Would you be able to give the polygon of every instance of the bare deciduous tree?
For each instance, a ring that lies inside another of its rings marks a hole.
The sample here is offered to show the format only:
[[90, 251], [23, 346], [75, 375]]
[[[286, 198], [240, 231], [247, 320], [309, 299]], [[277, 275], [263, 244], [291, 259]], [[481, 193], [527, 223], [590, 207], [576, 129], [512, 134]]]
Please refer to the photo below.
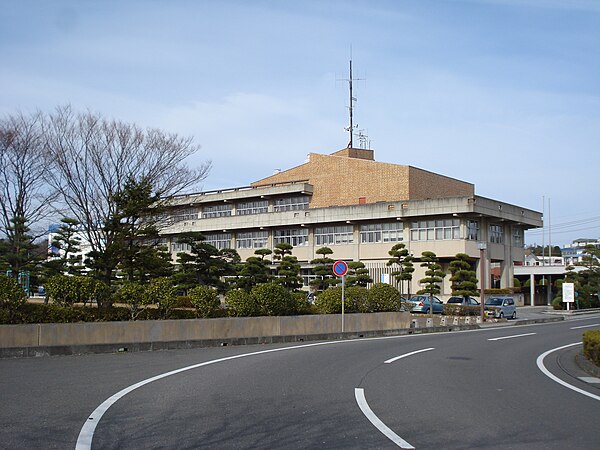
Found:
[[52, 210], [52, 203], [56, 196], [55, 191], [47, 184], [48, 167], [43, 157], [45, 146], [45, 138], [43, 130], [43, 114], [36, 113], [29, 116], [19, 113], [0, 120], [0, 236], [4, 241], [4, 259], [15, 275], [30, 264], [32, 260], [33, 241], [47, 231], [40, 228], [41, 222]]
[[[115, 237], [105, 226], [116, 213], [115, 195], [122, 191], [128, 179], [149, 181], [159, 199], [183, 192], [198, 185], [207, 175], [211, 166], [210, 162], [205, 162], [195, 169], [190, 168], [183, 162], [187, 157], [197, 152], [200, 147], [192, 143], [192, 139], [155, 129], [144, 130], [133, 124], [107, 119], [93, 112], [75, 113], [70, 106], [60, 107], [48, 117], [46, 132], [47, 136], [47, 155], [53, 168], [48, 180], [50, 184], [60, 192], [70, 216], [76, 219], [82, 224], [93, 253], [97, 255], [109, 253]], [[111, 261], [103, 270], [102, 278], [109, 283], [114, 266]]]

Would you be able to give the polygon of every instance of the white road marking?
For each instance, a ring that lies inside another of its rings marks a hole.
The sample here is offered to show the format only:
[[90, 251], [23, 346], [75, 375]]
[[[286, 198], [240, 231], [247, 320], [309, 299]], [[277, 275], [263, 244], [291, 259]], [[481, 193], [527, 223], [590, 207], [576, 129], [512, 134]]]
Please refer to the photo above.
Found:
[[[387, 336], [360, 339], [360, 340], [355, 339], [336, 341], [329, 341], [260, 351], [237, 355], [210, 361], [186, 367], [147, 379], [122, 390], [112, 396], [95, 409], [84, 424], [79, 434], [76, 446], [76, 450], [87, 450], [91, 449], [92, 440], [97, 424], [108, 409], [117, 401], [124, 396], [136, 389], [154, 381], [179, 373], [212, 364], [249, 356], [259, 355], [258, 354], [324, 345], [333, 345], [354, 342], [366, 342], [376, 340], [401, 339], [404, 338], [426, 338], [429, 334], [411, 334], [407, 335]], [[451, 334], [494, 331], [494, 328], [485, 328], [481, 329], [448, 332], [447, 334]], [[541, 326], [554, 325], [557, 323], [542, 323], [538, 324], [532, 324], [527, 326]], [[513, 325], [506, 328], [514, 328], [518, 325]], [[581, 320], [585, 319], [573, 319], [572, 321]]]
[[[281, 351], [299, 348], [334, 344], [330, 341], [302, 345], [291, 347], [285, 347], [235, 355], [228, 357], [208, 361], [185, 367], [155, 376], [139, 382], [124, 389], [118, 392], [106, 400], [94, 410], [82, 427], [76, 445], [76, 450], [90, 450], [96, 426], [102, 417], [110, 407], [120, 399], [131, 392], [145, 385], [169, 376], [177, 374], [204, 366], [255, 355]], [[338, 341], [338, 343], [343, 342], [352, 342], [351, 341]]]
[[556, 351], [564, 349], [570, 347], [578, 345], [582, 345], [581, 342], [578, 342], [566, 345], [549, 350], [538, 356], [537, 361], [537, 365], [540, 370], [547, 376], [554, 381], [569, 389], [594, 399], [600, 400], [600, 396], [595, 395], [588, 392], [584, 390], [571, 385], [562, 380], [551, 373], [545, 366], [543, 361], [546, 356]]
[[355, 398], [358, 405], [363, 413], [372, 424], [389, 439], [402, 449], [414, 449], [414, 447], [395, 433], [378, 418], [370, 408], [364, 395], [364, 388], [355, 388]]
[[434, 348], [426, 348], [424, 349], [418, 350], [392, 358], [385, 361], [384, 362], [385, 364], [389, 364], [394, 362], [400, 359], [416, 354], [427, 351], [434, 350]]
[[588, 325], [573, 327], [569, 328], [572, 330], [585, 328], [594, 327], [600, 327], [600, 324], [591, 324], [593, 325]]
[[[425, 334], [420, 335], [407, 335], [376, 337], [357, 340], [353, 339], [337, 341], [329, 341], [298, 345], [241, 354], [200, 363], [175, 370], [155, 376], [139, 382], [124, 389], [118, 392], [106, 400], [93, 411], [88, 418], [81, 429], [76, 444], [76, 450], [87, 450], [91, 449], [92, 442], [96, 427], [100, 420], [109, 408], [120, 399], [131, 392], [143, 386], [166, 377], [194, 369], [213, 364], [246, 357], [269, 353], [304, 348], [328, 345], [363, 342], [377, 340], [382, 340], [428, 336]], [[458, 333], [458, 331], [448, 333], [453, 334]]]
[[488, 341], [495, 341], [507, 339], [522, 337], [527, 336], [535, 335], [537, 333], [528, 333], [524, 334], [514, 335], [501, 337], [493, 338], [488, 339]]

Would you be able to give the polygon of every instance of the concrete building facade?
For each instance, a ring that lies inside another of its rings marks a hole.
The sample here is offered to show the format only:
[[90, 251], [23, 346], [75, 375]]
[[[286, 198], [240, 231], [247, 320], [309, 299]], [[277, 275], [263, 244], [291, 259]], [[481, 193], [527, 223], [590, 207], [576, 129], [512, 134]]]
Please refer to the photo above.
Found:
[[[170, 225], [163, 230], [163, 236], [173, 254], [187, 250], [176, 240], [181, 233], [192, 231], [203, 232], [207, 242], [218, 248], [235, 248], [244, 260], [260, 248], [274, 249], [276, 243], [287, 242], [293, 246], [293, 254], [301, 263], [306, 285], [311, 277], [311, 260], [318, 257], [316, 251], [323, 246], [333, 249], [332, 258], [350, 261], [363, 261], [375, 282], [397, 269], [386, 265], [391, 247], [401, 241], [416, 258], [424, 251], [435, 251], [445, 269], [456, 253], [466, 253], [474, 259], [479, 274], [480, 243], [485, 243], [484, 264], [488, 275], [492, 264], [500, 268], [502, 287], [511, 287], [513, 283], [513, 264], [524, 260], [524, 230], [543, 226], [541, 213], [499, 201], [477, 196], [472, 184], [409, 166], [376, 162], [372, 150], [348, 148], [329, 155], [311, 153], [305, 163], [257, 181], [248, 186], [173, 197], [168, 204]], [[423, 270], [416, 261], [416, 269], [410, 289], [412, 293], [420, 288], [418, 280], [423, 278]], [[442, 297], [450, 296], [450, 283], [447, 275], [442, 286]]]

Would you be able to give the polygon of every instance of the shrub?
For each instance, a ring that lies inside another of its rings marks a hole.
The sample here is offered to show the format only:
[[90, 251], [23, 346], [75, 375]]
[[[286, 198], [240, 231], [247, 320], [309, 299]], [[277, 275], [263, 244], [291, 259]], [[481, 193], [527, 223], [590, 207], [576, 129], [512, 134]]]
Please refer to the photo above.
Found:
[[176, 300], [175, 304], [175, 308], [194, 308], [193, 303], [192, 305], [191, 298], [187, 295], [179, 295]]
[[443, 314], [453, 316], [480, 316], [481, 312], [480, 306], [474, 306], [451, 304], [443, 304]]
[[488, 288], [490, 289], [485, 289], [484, 292], [485, 294], [494, 295], [511, 295], [515, 292], [515, 288]]
[[111, 298], [111, 292], [109, 286], [100, 281], [88, 276], [78, 276], [56, 275], [51, 277], [46, 281], [45, 286], [47, 295], [56, 303], [61, 306], [70, 306], [77, 302], [84, 303], [88, 303], [96, 302], [100, 308]]
[[162, 319], [166, 319], [170, 318], [177, 298], [176, 295], [176, 290], [170, 279], [162, 277], [164, 278], [159, 278], [153, 279], [147, 287], [148, 302], [151, 303], [157, 304], [158, 308], [159, 316]]
[[242, 317], [255, 316], [259, 314], [259, 309], [253, 296], [248, 292], [242, 289], [232, 289], [226, 293], [225, 302], [229, 315], [233, 316]]
[[88, 276], [78, 276], [74, 277], [77, 289], [77, 301], [82, 302], [85, 304], [95, 302], [100, 308], [111, 300], [111, 289], [107, 284], [99, 280], [97, 280]]
[[260, 315], [271, 316], [277, 316], [290, 315], [295, 313], [295, 301], [290, 291], [281, 285], [279, 285], [272, 283], [265, 283], [254, 286], [251, 291], [251, 295], [254, 299], [258, 308]]
[[342, 309], [342, 291], [341, 287], [336, 287], [334, 288], [329, 288], [322, 292], [318, 294], [317, 298], [315, 301], [314, 305], [319, 314], [336, 314], [341, 313]]
[[216, 311], [220, 308], [220, 302], [217, 291], [209, 286], [199, 285], [189, 290], [188, 294], [191, 303], [194, 307], [196, 311], [196, 316], [204, 318], [212, 317]]
[[562, 296], [556, 296], [552, 301], [551, 303], [554, 310], [562, 310], [564, 306], [564, 304], [562, 300]]
[[129, 311], [131, 320], [136, 320], [143, 310], [142, 307], [148, 305], [150, 301], [146, 291], [145, 286], [135, 282], [128, 282], [123, 283], [115, 295], [115, 299], [117, 302], [126, 304]]
[[368, 300], [369, 291], [366, 287], [358, 286], [351, 286], [346, 288], [344, 293], [345, 307], [345, 312], [358, 312], [362, 313], [369, 312], [369, 298]]
[[75, 277], [63, 275], [55, 275], [48, 279], [45, 284], [46, 293], [58, 306], [71, 306], [79, 297], [77, 281], [75, 281]]
[[0, 307], [5, 308], [11, 311], [15, 311], [27, 302], [27, 297], [24, 291], [15, 279], [0, 275]]
[[300, 315], [311, 314], [313, 311], [313, 306], [309, 300], [306, 292], [293, 292], [292, 294], [295, 304], [295, 313]]
[[400, 311], [401, 307], [399, 292], [391, 285], [383, 283], [375, 283], [368, 291], [368, 301], [367, 312], [377, 312]]
[[588, 330], [583, 335], [583, 353], [586, 358], [594, 363], [595, 365], [600, 366], [600, 330]]

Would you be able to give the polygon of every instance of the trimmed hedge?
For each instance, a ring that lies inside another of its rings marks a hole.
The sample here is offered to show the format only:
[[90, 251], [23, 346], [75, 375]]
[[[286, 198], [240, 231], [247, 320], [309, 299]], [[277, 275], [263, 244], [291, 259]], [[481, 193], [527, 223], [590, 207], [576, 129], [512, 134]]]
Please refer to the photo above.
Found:
[[474, 306], [451, 304], [443, 304], [443, 315], [456, 316], [479, 316], [481, 313], [481, 306]]
[[600, 330], [588, 330], [583, 335], [583, 353], [585, 357], [596, 365], [600, 367]]

